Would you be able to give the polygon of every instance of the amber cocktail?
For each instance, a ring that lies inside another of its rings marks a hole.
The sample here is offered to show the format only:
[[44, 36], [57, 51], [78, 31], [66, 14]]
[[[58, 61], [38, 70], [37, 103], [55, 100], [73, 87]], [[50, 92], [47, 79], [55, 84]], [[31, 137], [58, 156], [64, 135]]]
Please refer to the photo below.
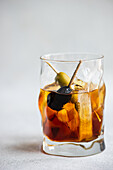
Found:
[[[42, 124], [44, 137], [43, 146], [43, 150], [48, 153], [52, 154], [68, 156], [82, 156], [94, 154], [103, 151], [105, 147], [104, 142], [104, 125], [103, 121], [104, 111], [105, 89], [105, 85], [103, 79], [102, 64], [103, 57], [97, 58], [98, 59], [87, 58], [92, 55], [86, 54], [87, 60], [82, 57], [76, 62], [72, 61], [65, 60], [61, 62], [56, 54], [55, 56], [56, 58], [51, 59], [51, 56], [48, 60], [47, 55], [45, 58], [41, 57], [43, 67], [48, 69], [48, 74], [42, 72], [42, 75], [46, 74], [46, 76], [50, 74], [51, 84], [49, 83], [40, 89], [39, 102], [38, 100], [39, 105], [39, 109], [41, 114], [42, 120]], [[56, 71], [57, 67], [56, 68], [57, 64], [62, 65], [61, 68], [66, 64], [70, 65], [74, 65], [74, 71], [71, 67], [67, 69], [71, 72], [71, 76], [67, 76], [69, 75], [63, 71]], [[69, 55], [71, 56], [71, 60], [74, 60], [77, 54], [71, 55], [73, 54], [67, 54], [63, 56], [63, 58]], [[93, 62], [95, 67], [95, 75], [92, 67], [91, 67]], [[96, 80], [96, 76], [98, 77], [98, 81], [93, 81], [94, 77]], [[55, 74], [52, 79], [51, 71]], [[62, 54], [59, 54], [62, 60]], [[89, 74], [87, 73], [89, 70]]]

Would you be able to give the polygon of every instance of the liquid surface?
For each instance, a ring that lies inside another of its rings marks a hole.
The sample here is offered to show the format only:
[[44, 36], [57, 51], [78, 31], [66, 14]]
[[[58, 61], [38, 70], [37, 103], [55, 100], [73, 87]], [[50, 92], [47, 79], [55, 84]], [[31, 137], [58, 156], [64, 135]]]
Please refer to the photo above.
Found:
[[[39, 107], [42, 118], [42, 123], [44, 135], [46, 135], [50, 140], [57, 141], [62, 142], [60, 141], [81, 142], [87, 142], [97, 138], [100, 135], [103, 121], [104, 100], [105, 96], [105, 84], [99, 89], [92, 90], [89, 92], [83, 89], [76, 89], [76, 91], [73, 91], [68, 95], [69, 101], [59, 107], [59, 103], [57, 107], [58, 102], [54, 102], [56, 106], [51, 108], [51, 105], [48, 105], [48, 95], [52, 94], [52, 96], [54, 96], [59, 93], [55, 92], [59, 89], [59, 86], [54, 83], [52, 84], [47, 86], [43, 89], [40, 90], [39, 101]], [[67, 94], [60, 94], [62, 98], [61, 99], [65, 98], [65, 95], [67, 98]]]

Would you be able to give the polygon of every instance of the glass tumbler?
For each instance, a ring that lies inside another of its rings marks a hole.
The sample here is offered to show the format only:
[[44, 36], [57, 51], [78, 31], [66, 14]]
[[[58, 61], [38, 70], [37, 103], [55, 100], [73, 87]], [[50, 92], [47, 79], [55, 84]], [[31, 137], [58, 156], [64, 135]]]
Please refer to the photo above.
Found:
[[58, 53], [54, 54], [50, 54], [40, 57], [41, 63], [41, 72], [40, 91], [38, 103], [42, 121], [43, 137], [43, 151], [50, 154], [68, 156], [83, 156], [92, 155], [101, 152], [105, 149], [104, 138], [104, 110], [105, 90], [106, 92], [105, 84], [103, 78], [103, 62], [104, 56], [100, 55], [87, 53], [88, 54], [76, 53]]

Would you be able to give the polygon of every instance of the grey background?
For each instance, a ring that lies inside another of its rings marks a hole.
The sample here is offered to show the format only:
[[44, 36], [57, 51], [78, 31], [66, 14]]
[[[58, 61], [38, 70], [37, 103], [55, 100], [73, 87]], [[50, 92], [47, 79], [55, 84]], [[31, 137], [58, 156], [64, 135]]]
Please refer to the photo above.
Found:
[[[58, 169], [98, 169], [113, 169], [113, 148], [112, 144], [113, 140], [113, 129], [112, 125], [113, 119], [112, 111], [113, 97], [113, 81], [112, 79], [113, 67], [113, 1], [111, 0], [34, 0], [0, 0], [0, 170], [13, 169]], [[105, 58], [105, 72], [104, 76], [107, 89], [105, 116], [105, 122], [106, 128], [105, 132], [106, 150], [102, 153], [94, 156], [82, 158], [70, 158], [58, 157], [47, 155], [41, 152], [42, 135], [40, 114], [37, 106], [37, 102], [39, 90], [39, 79], [40, 67], [39, 56], [47, 53], [51, 53], [54, 52], [92, 52], [104, 54]]]

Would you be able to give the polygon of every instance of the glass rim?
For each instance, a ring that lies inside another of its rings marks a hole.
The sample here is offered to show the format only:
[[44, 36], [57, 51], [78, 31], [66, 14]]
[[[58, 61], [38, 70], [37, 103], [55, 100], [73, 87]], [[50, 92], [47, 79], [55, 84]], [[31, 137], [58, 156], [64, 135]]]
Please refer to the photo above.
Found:
[[[40, 59], [43, 61], [58, 62], [77, 62], [81, 60], [81, 61], [86, 62], [91, 61], [100, 60], [104, 58], [104, 56], [105, 55], [96, 53], [84, 52], [62, 52], [60, 53], [50, 53], [40, 56]], [[80, 59], [76, 60], [78, 59], [72, 60], [68, 60], [70, 59], [65, 60], [61, 59], [57, 58], [59, 59], [50, 59], [49, 56], [61, 56], [62, 55], [95, 55], [96, 57], [90, 59], [89, 57], [88, 59], [84, 58]]]

